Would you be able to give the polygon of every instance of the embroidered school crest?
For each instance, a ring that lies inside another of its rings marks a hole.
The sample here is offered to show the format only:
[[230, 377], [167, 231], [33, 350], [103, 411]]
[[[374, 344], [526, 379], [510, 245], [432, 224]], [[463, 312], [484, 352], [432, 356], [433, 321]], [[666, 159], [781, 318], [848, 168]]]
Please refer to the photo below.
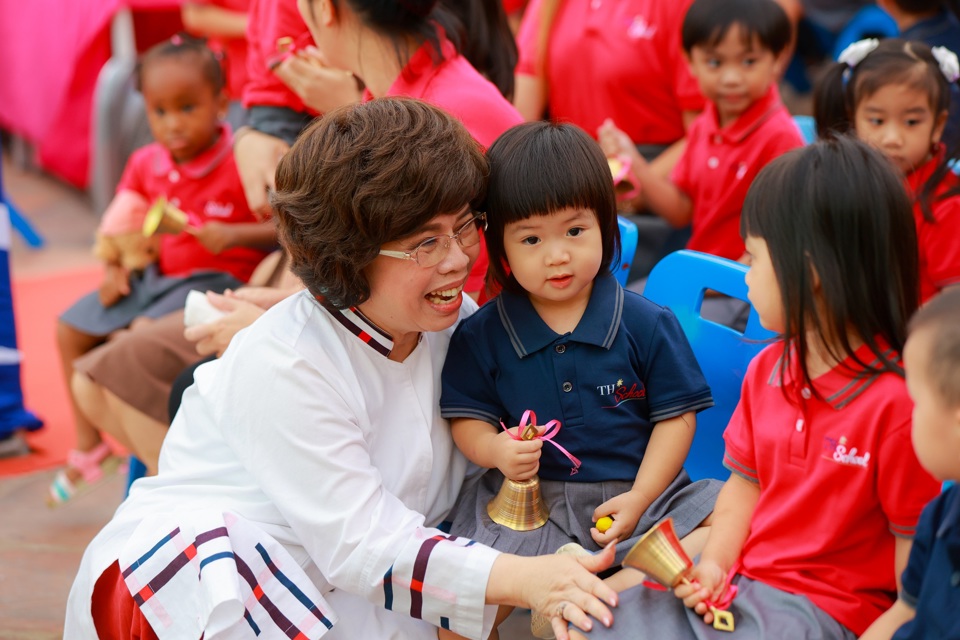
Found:
[[641, 381], [631, 382], [626, 382], [622, 379], [618, 379], [615, 384], [600, 385], [596, 387], [599, 393], [603, 396], [608, 397], [611, 404], [603, 406], [602, 408], [614, 408], [626, 402], [633, 400], [646, 400], [646, 389]]
[[824, 440], [824, 449], [823, 458], [843, 465], [867, 468], [871, 457], [869, 452], [860, 452], [857, 447], [851, 447], [848, 442], [846, 437], [842, 436], [839, 440], [827, 436]]

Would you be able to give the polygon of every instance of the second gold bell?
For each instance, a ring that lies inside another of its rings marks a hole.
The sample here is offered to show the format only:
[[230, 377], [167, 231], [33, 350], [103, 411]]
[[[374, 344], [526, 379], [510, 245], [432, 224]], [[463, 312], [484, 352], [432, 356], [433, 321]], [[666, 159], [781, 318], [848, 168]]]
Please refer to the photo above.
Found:
[[185, 231], [193, 234], [197, 229], [190, 225], [187, 214], [161, 196], [151, 206], [145, 218], [143, 228], [143, 236], [148, 237], [162, 233], [175, 234]]

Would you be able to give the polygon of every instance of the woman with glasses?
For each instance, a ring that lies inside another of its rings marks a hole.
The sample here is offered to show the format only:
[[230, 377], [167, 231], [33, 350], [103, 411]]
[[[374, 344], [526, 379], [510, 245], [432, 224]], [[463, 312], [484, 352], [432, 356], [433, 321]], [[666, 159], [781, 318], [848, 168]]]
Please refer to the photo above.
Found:
[[521, 559], [437, 530], [452, 506], [466, 473], [466, 461], [456, 450], [439, 407], [440, 372], [454, 325], [477, 309], [462, 289], [477, 253], [485, 216], [476, 210], [486, 190], [487, 163], [476, 142], [459, 122], [434, 107], [410, 99], [384, 99], [336, 110], [313, 124], [280, 163], [273, 202], [292, 269], [307, 288], [275, 306], [234, 339], [222, 358], [199, 368], [163, 446], [159, 475], [138, 481], [111, 521], [88, 547], [68, 603], [65, 638], [102, 638], [436, 638], [440, 626], [472, 638], [487, 638], [499, 603], [527, 607], [555, 617], [558, 637], [567, 637], [566, 624], [585, 625], [588, 613], [609, 623], [616, 594], [590, 573], [611, 564], [612, 549], [584, 560], [562, 555]]

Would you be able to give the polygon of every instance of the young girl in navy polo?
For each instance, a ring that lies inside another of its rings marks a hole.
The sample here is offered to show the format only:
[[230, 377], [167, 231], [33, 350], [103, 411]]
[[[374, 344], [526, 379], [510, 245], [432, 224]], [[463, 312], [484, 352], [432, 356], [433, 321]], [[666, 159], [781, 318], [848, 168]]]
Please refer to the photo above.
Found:
[[[245, 282], [276, 240], [272, 221], [259, 222], [248, 208], [233, 158], [231, 129], [220, 123], [227, 107], [221, 64], [202, 41], [180, 35], [149, 50], [141, 63], [139, 81], [154, 142], [136, 151], [129, 160], [116, 193], [101, 222], [100, 235], [140, 235], [148, 208], [161, 197], [188, 214], [189, 227], [180, 233], [162, 235], [155, 262], [141, 271], [129, 271], [122, 262], [108, 262], [100, 289], [82, 298], [61, 316], [56, 333], [63, 369], [68, 387], [74, 374], [73, 361], [105, 341], [113, 332], [160, 317], [183, 306], [190, 289], [222, 291]], [[118, 462], [96, 428], [75, 409], [77, 448], [68, 454], [68, 466], [58, 473], [50, 489], [49, 504], [62, 503], [80, 490], [96, 484]]]
[[772, 162], [760, 173], [746, 197], [740, 228], [752, 261], [747, 277], [749, 297], [765, 327], [782, 335], [749, 364], [739, 404], [725, 433], [724, 463], [732, 472], [717, 501], [708, 538], [691, 576], [693, 586], [679, 585], [673, 594], [638, 586], [623, 593], [609, 635], [596, 628], [591, 637], [624, 637], [624, 630], [647, 627], [670, 639], [732, 637], [707, 625], [715, 618], [705, 601], [730, 607], [737, 629], [731, 636], [754, 639], [855, 638], [894, 602], [920, 512], [940, 486], [918, 463], [910, 441], [912, 407], [899, 354], [905, 342], [907, 319], [918, 304], [917, 253], [909, 201], [893, 167], [881, 154], [851, 137], [838, 137], [793, 151]]
[[[631, 541], [666, 516], [672, 516], [682, 537], [697, 529], [710, 516], [720, 483], [710, 480], [691, 482], [682, 467], [695, 431], [695, 413], [713, 404], [711, 393], [676, 318], [670, 311], [621, 288], [609, 271], [620, 252], [615, 196], [606, 160], [597, 143], [575, 125], [538, 122], [519, 125], [504, 133], [488, 150], [491, 169], [487, 206], [491, 276], [503, 292], [456, 329], [442, 375], [441, 412], [451, 423], [455, 442], [468, 459], [489, 471], [466, 485], [452, 514], [452, 532], [519, 555], [550, 554], [571, 541], [595, 551], [613, 541]], [[537, 474], [551, 516], [542, 528], [520, 533], [490, 521], [486, 506], [505, 479], [524, 480]], [[514, 439], [528, 409], [541, 424], [559, 421], [538, 439], [523, 441]], [[612, 524], [595, 526], [601, 517], [612, 518]], [[620, 558], [630, 546], [620, 546]]]
[[885, 153], [903, 173], [908, 190], [914, 201], [914, 215], [920, 251], [920, 296], [924, 302], [946, 287], [960, 284], [960, 181], [952, 170], [959, 149], [947, 149], [942, 140], [949, 113], [951, 89], [960, 77], [960, 64], [954, 53], [942, 47], [931, 48], [920, 42], [891, 39], [881, 41], [871, 39], [857, 42], [846, 49], [818, 86], [815, 106], [818, 128], [822, 135], [832, 131], [854, 131], [857, 136]]

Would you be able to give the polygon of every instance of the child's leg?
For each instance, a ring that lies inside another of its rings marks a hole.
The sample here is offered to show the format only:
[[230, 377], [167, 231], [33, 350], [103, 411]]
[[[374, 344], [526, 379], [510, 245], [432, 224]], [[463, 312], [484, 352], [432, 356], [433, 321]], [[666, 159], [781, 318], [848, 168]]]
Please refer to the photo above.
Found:
[[[74, 370], [73, 363], [78, 358], [104, 342], [105, 338], [84, 333], [61, 321], [57, 324], [57, 340], [63, 373], [67, 388], [70, 391]], [[71, 392], [70, 398], [75, 420], [76, 439], [76, 449], [83, 452], [89, 451], [99, 445], [102, 439], [95, 425], [88, 420], [78, 406]]]
[[[487, 640], [499, 640], [498, 626], [513, 612], [514, 607], [502, 605], [498, 608], [498, 612], [491, 633]], [[462, 640], [464, 637], [451, 631], [443, 629], [438, 629], [438, 636], [439, 640]]]

